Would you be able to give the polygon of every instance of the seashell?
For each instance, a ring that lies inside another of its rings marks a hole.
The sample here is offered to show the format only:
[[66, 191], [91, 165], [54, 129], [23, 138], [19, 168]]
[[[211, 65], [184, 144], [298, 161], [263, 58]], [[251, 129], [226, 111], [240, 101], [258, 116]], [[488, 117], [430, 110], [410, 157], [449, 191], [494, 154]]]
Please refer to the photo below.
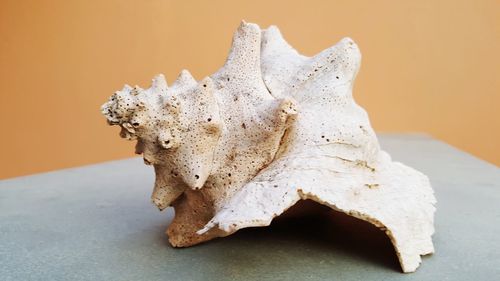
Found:
[[415, 272], [421, 261], [421, 256], [435, 252], [431, 238], [434, 231], [433, 221], [435, 199], [428, 178], [420, 172], [394, 161], [381, 149], [366, 112], [352, 98], [353, 83], [360, 66], [361, 54], [356, 44], [348, 37], [313, 57], [302, 56], [285, 41], [275, 26], [262, 31], [258, 25], [243, 22], [234, 34], [232, 47], [225, 65], [216, 73], [198, 82], [184, 69], [169, 89], [163, 75], [157, 75], [149, 89], [127, 86], [116, 92], [101, 108], [110, 125], [121, 125], [123, 138], [137, 140], [136, 153], [142, 154], [146, 164], [153, 165], [156, 177], [152, 200], [161, 210], [169, 206], [175, 207], [175, 216], [167, 231], [170, 243], [176, 247], [186, 247], [215, 238], [229, 235], [242, 228], [269, 225], [273, 219], [301, 200], [309, 199], [373, 224], [383, 230], [391, 239], [404, 272]]

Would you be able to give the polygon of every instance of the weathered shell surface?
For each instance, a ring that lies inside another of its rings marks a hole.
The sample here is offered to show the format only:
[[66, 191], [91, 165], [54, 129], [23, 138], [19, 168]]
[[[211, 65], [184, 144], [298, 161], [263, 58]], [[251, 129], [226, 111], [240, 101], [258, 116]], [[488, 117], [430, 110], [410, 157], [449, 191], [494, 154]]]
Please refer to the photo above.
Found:
[[169, 89], [162, 74], [154, 78], [152, 88], [146, 89], [126, 87], [114, 94], [102, 109], [110, 124], [116, 124], [122, 127], [121, 137], [137, 140], [136, 153], [143, 154], [145, 163], [154, 165], [156, 177], [152, 200], [161, 210], [172, 205], [175, 209], [175, 217], [167, 232], [172, 245], [178, 247], [190, 246], [217, 237], [226, 236], [242, 228], [269, 225], [274, 218], [302, 199], [310, 199], [344, 213], [369, 222], [384, 230], [392, 241], [404, 272], [414, 272], [421, 262], [420, 256], [434, 252], [431, 236], [434, 231], [433, 222], [435, 199], [428, 178], [419, 172], [398, 162], [393, 162], [388, 154], [381, 150], [366, 113], [352, 98], [352, 85], [360, 65], [361, 55], [356, 44], [349, 37], [313, 57], [304, 57], [287, 44], [275, 26], [262, 31], [256, 24], [242, 23], [234, 35], [232, 48], [226, 63], [218, 72], [198, 83], [185, 69]]

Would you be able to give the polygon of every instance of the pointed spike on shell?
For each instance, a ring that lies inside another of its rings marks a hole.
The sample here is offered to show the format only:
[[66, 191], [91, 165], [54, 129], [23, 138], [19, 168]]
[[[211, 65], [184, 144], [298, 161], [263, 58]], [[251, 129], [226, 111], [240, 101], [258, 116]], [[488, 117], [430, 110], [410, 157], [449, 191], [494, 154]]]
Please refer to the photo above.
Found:
[[[253, 47], [258, 46], [260, 50], [260, 37], [261, 31], [260, 26], [254, 23], [247, 23], [243, 20], [240, 25], [236, 31], [233, 36], [233, 43], [232, 50], [233, 52], [235, 47], [235, 43], [239, 43], [243, 45], [240, 47], [246, 47], [245, 44], [249, 44]], [[256, 42], [255, 39], [259, 39]]]
[[165, 77], [163, 74], [158, 74], [152, 79], [152, 83], [151, 87], [153, 90], [154, 91], [159, 91], [163, 93], [164, 93], [167, 91], [168, 87]]
[[277, 26], [271, 25], [266, 29], [262, 31], [262, 42], [263, 56], [265, 56], [265, 53], [272, 53], [276, 52], [287, 53], [294, 56], [301, 56], [284, 38], [280, 30]]
[[343, 45], [351, 55], [352, 56], [354, 60], [358, 60], [357, 62], [359, 65], [362, 56], [359, 48], [355, 41], [349, 37], [345, 37], [339, 41], [341, 42], [337, 43]]
[[283, 38], [282, 34], [279, 28], [275, 25], [271, 25], [266, 29], [262, 31], [269, 36], [272, 36], [279, 37]]
[[259, 25], [254, 23], [249, 23], [244, 20], [243, 19], [240, 23], [240, 24], [236, 33], [241, 30], [245, 30], [258, 31], [260, 33], [261, 30]]
[[248, 23], [244, 20], [243, 19], [240, 23], [240, 25], [238, 26], [237, 33], [240, 29], [244, 29], [247, 24]]
[[188, 70], [184, 69], [180, 72], [180, 73], [177, 78], [173, 84], [173, 86], [179, 87], [180, 86], [186, 86], [198, 84], [197, 83], [195, 79]]
[[349, 52], [353, 53], [358, 56], [361, 56], [361, 53], [358, 46], [355, 42], [354, 40], [349, 37], [344, 37], [336, 44], [339, 45], [340, 45], [346, 48]]
[[125, 84], [121, 91], [131, 91], [133, 89], [130, 85], [126, 84]]
[[234, 34], [233, 37], [231, 49], [225, 64], [226, 71], [231, 72], [238, 68], [241, 72], [238, 76], [248, 76], [250, 72], [255, 75], [258, 71], [260, 75], [260, 60], [261, 30], [258, 24], [242, 22]]
[[[361, 53], [356, 43], [350, 37], [345, 37], [336, 44], [322, 51], [309, 59], [310, 72], [313, 68], [320, 71], [314, 72], [312, 78], [319, 76], [321, 77], [320, 73], [331, 72], [336, 73], [332, 75], [337, 78], [334, 80], [345, 81], [353, 80], [355, 78], [361, 63]], [[332, 63], [332, 59], [337, 61], [337, 68], [333, 68], [325, 67]]]

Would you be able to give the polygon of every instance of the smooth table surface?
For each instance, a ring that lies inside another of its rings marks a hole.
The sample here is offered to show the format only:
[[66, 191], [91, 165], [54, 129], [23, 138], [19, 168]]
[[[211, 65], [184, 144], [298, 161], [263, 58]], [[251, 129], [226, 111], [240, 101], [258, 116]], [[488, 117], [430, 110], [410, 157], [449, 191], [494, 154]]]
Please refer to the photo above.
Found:
[[117, 161], [0, 181], [0, 280], [500, 280], [500, 169], [443, 143], [422, 135], [381, 135], [380, 140], [383, 149], [389, 152], [394, 158], [429, 175], [437, 197], [436, 232], [433, 239], [437, 253], [425, 257], [416, 273], [402, 274], [389, 239], [380, 231], [367, 223], [340, 216], [284, 219], [266, 228], [244, 229], [229, 237], [214, 240], [191, 248], [177, 249], [171, 247], [164, 232], [173, 216], [172, 208], [160, 213], [149, 201], [154, 179], [153, 169], [143, 164], [140, 158]]

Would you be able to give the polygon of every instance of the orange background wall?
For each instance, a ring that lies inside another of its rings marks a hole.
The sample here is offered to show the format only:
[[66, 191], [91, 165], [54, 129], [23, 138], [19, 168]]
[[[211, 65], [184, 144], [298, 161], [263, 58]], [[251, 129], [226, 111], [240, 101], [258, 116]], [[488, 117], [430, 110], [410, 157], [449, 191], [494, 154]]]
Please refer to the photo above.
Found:
[[44, 1], [0, 0], [0, 118], [1, 122], [0, 157], [0, 178], [16, 176], [132, 156], [133, 144], [118, 138], [118, 128], [108, 127], [99, 111], [100, 105], [125, 83], [148, 86], [153, 75], [163, 72], [171, 83], [182, 68], [188, 69], [199, 79], [210, 74], [223, 64], [233, 33], [241, 19], [257, 23], [263, 27], [273, 24], [278, 25], [289, 42], [304, 54], [312, 55], [335, 43], [344, 36], [350, 36], [358, 43], [363, 54], [363, 63], [354, 91], [355, 98], [368, 112], [377, 131], [425, 132], [498, 165], [500, 161], [500, 1], [424, 1], [215, 1], [171, 1], [149, 0], [80, 1], [62, 0]]

